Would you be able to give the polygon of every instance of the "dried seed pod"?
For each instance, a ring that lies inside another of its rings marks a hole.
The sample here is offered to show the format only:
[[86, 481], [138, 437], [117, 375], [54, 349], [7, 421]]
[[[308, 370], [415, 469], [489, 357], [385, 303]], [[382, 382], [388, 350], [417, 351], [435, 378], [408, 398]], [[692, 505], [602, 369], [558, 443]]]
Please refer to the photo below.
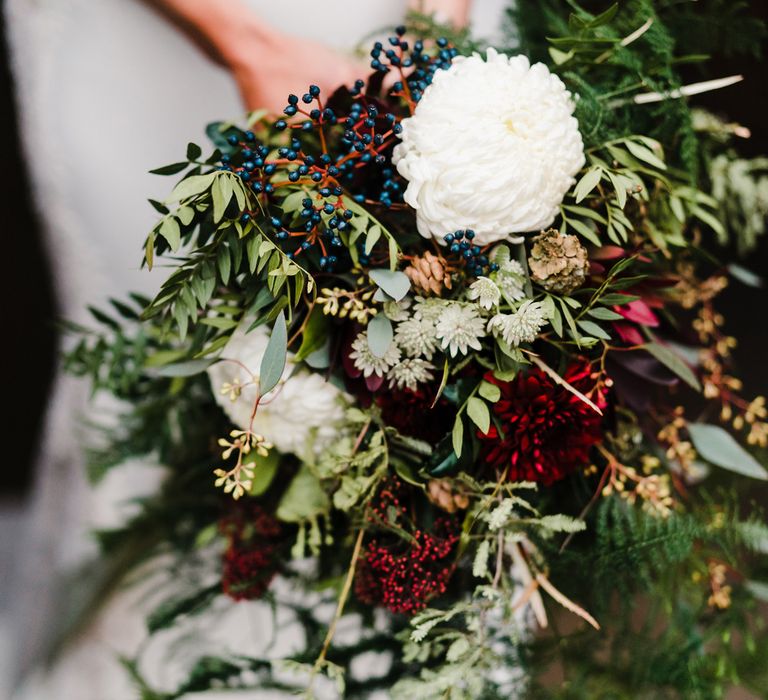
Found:
[[427, 497], [434, 505], [449, 513], [453, 513], [459, 510], [466, 509], [469, 505], [469, 498], [459, 486], [459, 489], [451, 479], [433, 479], [428, 482], [427, 489]]
[[443, 258], [426, 251], [422, 256], [415, 256], [408, 267], [404, 270], [417, 291], [427, 294], [440, 295], [444, 288], [451, 289], [452, 283], [447, 261]]
[[553, 228], [534, 236], [530, 255], [528, 262], [532, 280], [548, 291], [568, 295], [583, 285], [589, 270], [588, 252], [575, 235], [563, 235]]

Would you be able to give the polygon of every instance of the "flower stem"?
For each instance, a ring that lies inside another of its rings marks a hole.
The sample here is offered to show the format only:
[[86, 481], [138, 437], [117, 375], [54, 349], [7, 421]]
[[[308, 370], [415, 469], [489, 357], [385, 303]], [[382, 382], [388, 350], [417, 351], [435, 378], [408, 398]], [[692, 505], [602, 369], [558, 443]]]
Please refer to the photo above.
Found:
[[330, 624], [321, 650], [313, 666], [307, 691], [309, 697], [315, 677], [325, 662], [327, 653], [335, 634], [336, 628], [341, 617], [352, 586], [357, 563], [359, 559], [362, 547], [363, 538], [365, 533], [365, 527], [361, 527], [358, 532], [349, 566], [341, 593], [339, 597], [334, 617]]

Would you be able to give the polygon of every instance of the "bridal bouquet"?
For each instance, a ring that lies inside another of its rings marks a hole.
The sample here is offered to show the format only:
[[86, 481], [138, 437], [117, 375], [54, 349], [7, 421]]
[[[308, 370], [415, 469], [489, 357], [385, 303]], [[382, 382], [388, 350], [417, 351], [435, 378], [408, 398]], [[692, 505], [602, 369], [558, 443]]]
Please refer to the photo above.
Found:
[[[756, 456], [768, 443], [765, 398], [745, 391], [730, 369], [734, 339], [726, 334], [715, 300], [732, 275], [750, 284], [748, 271], [719, 262], [718, 242], [730, 235], [704, 166], [708, 149], [734, 129], [712, 115], [691, 115], [673, 69], [672, 36], [649, 2], [592, 15], [578, 9], [566, 25], [558, 13], [546, 63], [492, 49], [473, 52], [461, 35], [452, 41], [404, 28], [370, 50], [372, 76], [327, 96], [314, 85], [288, 99], [280, 119], [256, 112], [245, 129], [225, 123], [209, 126], [212, 154], [191, 143], [184, 161], [156, 171], [183, 176], [165, 201], [152, 203], [160, 215], [144, 246], [146, 267], [171, 266], [158, 297], [112, 303], [121, 318], [94, 310], [105, 331], [85, 336], [68, 356], [69, 367], [132, 404], [101, 460], [102, 469], [133, 453], [154, 454], [170, 471], [164, 488], [123, 531], [102, 534], [106, 547], [172, 553], [174, 573], [166, 598], [148, 621], [153, 635], [228, 598], [291, 606], [306, 628], [305, 648], [282, 658], [249, 656], [236, 648], [202, 656], [176, 691], [155, 695], [141, 679], [144, 697], [169, 698], [209, 688], [309, 687], [330, 676], [349, 697], [383, 686], [390, 697], [716, 697], [729, 683], [765, 681], [766, 636], [754, 607], [768, 589], [750, 552], [768, 552], [768, 530], [759, 511], [735, 493], [768, 475]], [[336, 642], [338, 623], [354, 615], [363, 621], [357, 640]], [[347, 673], [357, 654], [387, 651], [363, 676]], [[566, 677], [562, 689], [544, 691], [541, 670], [556, 663]], [[287, 588], [308, 591], [307, 598], [282, 595]], [[128, 666], [140, 680], [140, 662]]]

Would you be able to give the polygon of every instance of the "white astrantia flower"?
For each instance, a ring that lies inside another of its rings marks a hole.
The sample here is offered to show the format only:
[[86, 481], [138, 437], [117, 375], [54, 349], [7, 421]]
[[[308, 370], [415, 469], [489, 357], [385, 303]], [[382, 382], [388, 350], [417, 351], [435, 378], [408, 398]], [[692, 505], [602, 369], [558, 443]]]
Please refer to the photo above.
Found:
[[434, 297], [416, 297], [414, 311], [414, 316], [420, 319], [435, 322], [439, 319], [447, 305], [452, 302]]
[[505, 239], [515, 232], [538, 231], [551, 225], [567, 192], [586, 159], [571, 96], [562, 81], [542, 63], [531, 65], [525, 56], [506, 57], [489, 48], [485, 61], [479, 54], [455, 58], [450, 69], [437, 71], [431, 85], [427, 87], [413, 115], [402, 122], [401, 142], [394, 149], [393, 162], [408, 184], [403, 199], [416, 210], [419, 233], [442, 241], [444, 235], [457, 230], [472, 229], [476, 234], [475, 243], [480, 246]]
[[390, 388], [396, 386], [399, 390], [405, 388], [416, 391], [418, 384], [430, 381], [434, 378], [432, 371], [436, 368], [433, 364], [425, 360], [416, 358], [408, 358], [403, 360], [391, 368], [387, 374]]
[[391, 342], [383, 357], [377, 357], [372, 353], [368, 343], [367, 331], [362, 331], [352, 344], [352, 351], [349, 356], [354, 362], [355, 367], [362, 372], [364, 377], [368, 377], [374, 374], [380, 377], [384, 377], [388, 370], [400, 361], [401, 352], [398, 346], [395, 342]]
[[525, 272], [521, 264], [515, 260], [507, 260], [495, 274], [495, 281], [505, 298], [509, 301], [517, 301], [525, 297]]
[[476, 301], [479, 306], [485, 310], [489, 310], [496, 306], [499, 302], [501, 297], [501, 291], [494, 281], [487, 277], [480, 276], [470, 285], [467, 294], [467, 298], [473, 301]]
[[[295, 454], [306, 460], [311, 460], [337, 439], [346, 408], [350, 401], [349, 397], [319, 374], [304, 367], [296, 368], [289, 353], [285, 370], [278, 386], [262, 397], [253, 421], [253, 430], [272, 443], [279, 452]], [[234, 333], [222, 352], [221, 359], [207, 370], [215, 399], [236, 427], [245, 431], [250, 427], [251, 417], [258, 393], [259, 369], [269, 338], [267, 326], [260, 326], [248, 333], [244, 331], [252, 324], [250, 319], [243, 322]]]
[[490, 319], [487, 327], [489, 332], [501, 337], [508, 345], [516, 347], [523, 343], [534, 342], [541, 328], [548, 322], [542, 304], [530, 300], [525, 301], [513, 314], [497, 314]]
[[443, 311], [436, 324], [436, 336], [440, 341], [441, 347], [454, 358], [459, 354], [467, 354], [469, 348], [480, 351], [482, 347], [479, 339], [485, 336], [485, 322], [480, 316], [476, 306], [457, 302], [448, 302], [445, 306]]
[[431, 360], [438, 345], [434, 321], [417, 316], [413, 316], [399, 323], [395, 331], [395, 341], [407, 356], [414, 358], [421, 357]]
[[400, 301], [388, 301], [383, 303], [383, 311], [385, 315], [390, 321], [395, 322], [406, 320], [409, 316], [408, 310], [412, 304], [412, 299], [407, 296]]

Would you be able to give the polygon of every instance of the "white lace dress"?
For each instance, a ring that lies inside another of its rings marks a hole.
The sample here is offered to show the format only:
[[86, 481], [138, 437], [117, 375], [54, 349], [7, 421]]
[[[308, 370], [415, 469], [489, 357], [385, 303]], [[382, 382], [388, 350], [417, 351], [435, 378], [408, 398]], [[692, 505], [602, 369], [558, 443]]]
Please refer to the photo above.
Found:
[[[6, 0], [5, 7], [22, 130], [23, 144], [53, 272], [60, 313], [68, 319], [87, 323], [86, 304], [101, 305], [110, 297], [120, 298], [128, 291], [154, 292], [163, 276], [140, 270], [141, 243], [157, 217], [145, 198], [164, 196], [170, 181], [147, 174], [151, 168], [178, 160], [188, 141], [205, 142], [202, 129], [209, 121], [237, 118], [242, 108], [231, 76], [210, 61], [178, 31], [138, 0]], [[18, 671], [27, 671], [61, 611], [57, 606], [62, 576], [96, 553], [90, 529], [118, 524], [130, 511], [129, 499], [155, 489], [163, 472], [146, 462], [115, 470], [95, 492], [84, 481], [81, 423], [89, 412], [85, 384], [60, 376], [50, 402], [35, 490], [29, 506], [29, 528], [20, 548], [17, 569], [16, 623], [10, 642], [17, 654]], [[25, 700], [127, 700], [138, 696], [115, 657], [134, 654], [143, 638], [146, 586], [119, 593], [50, 670], [37, 669], [16, 696]], [[275, 26], [346, 48], [366, 34], [400, 22], [407, 0], [368, 2], [357, 0], [250, 0], [254, 9]], [[273, 626], [271, 615], [262, 605], [237, 605], [207, 620], [206, 636], [222, 648], [255, 654], [265, 646], [266, 630]], [[172, 688], [184, 672], [184, 662], [161, 650], [148, 654], [146, 673], [160, 688]], [[480, 34], [488, 37], [498, 24], [505, 0], [476, 0], [472, 15]], [[283, 618], [275, 655], [288, 651], [301, 637]]]

